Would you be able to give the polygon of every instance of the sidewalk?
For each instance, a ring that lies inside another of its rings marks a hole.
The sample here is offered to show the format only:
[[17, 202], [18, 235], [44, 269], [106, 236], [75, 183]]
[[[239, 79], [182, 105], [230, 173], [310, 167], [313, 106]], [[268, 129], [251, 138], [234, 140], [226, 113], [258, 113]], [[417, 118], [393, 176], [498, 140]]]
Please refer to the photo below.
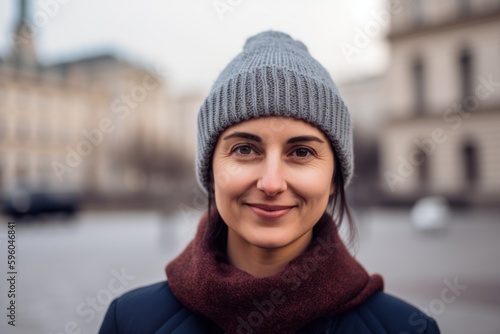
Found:
[[443, 333], [466, 334], [500, 334], [500, 212], [495, 210], [476, 212], [457, 212], [453, 213], [448, 230], [435, 233], [422, 233], [412, 228], [407, 211], [382, 210], [377, 209], [358, 216], [359, 235], [357, 257], [369, 271], [381, 273], [384, 277], [386, 291], [415, 304], [437, 320]]

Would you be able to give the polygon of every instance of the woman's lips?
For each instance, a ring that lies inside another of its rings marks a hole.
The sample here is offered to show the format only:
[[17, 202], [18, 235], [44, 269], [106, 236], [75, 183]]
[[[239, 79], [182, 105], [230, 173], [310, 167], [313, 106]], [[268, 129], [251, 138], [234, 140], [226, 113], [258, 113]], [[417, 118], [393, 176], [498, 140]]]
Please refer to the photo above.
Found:
[[267, 219], [276, 219], [281, 217], [287, 214], [294, 206], [267, 205], [263, 204], [247, 204], [250, 209], [256, 214], [262, 218]]

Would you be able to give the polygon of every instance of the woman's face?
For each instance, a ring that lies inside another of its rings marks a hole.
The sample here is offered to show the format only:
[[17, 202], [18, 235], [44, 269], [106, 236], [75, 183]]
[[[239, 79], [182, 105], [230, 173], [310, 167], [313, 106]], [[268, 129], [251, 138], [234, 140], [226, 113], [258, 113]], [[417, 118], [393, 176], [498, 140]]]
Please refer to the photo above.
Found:
[[218, 211], [228, 227], [228, 235], [242, 242], [263, 248], [277, 248], [303, 244], [311, 239], [313, 227], [325, 211], [327, 206], [329, 197], [334, 191], [333, 180], [334, 158], [328, 139], [320, 130], [306, 122], [290, 118], [272, 116], [253, 119], [239, 123], [229, 128], [220, 135], [213, 156], [213, 166], [215, 201]]

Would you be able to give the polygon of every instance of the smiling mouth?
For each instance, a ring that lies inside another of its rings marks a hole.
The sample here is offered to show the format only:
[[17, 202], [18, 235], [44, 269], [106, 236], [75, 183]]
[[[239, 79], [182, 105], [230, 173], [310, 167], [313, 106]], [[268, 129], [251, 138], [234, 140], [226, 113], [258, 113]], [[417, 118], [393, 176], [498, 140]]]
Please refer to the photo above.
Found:
[[247, 206], [257, 215], [262, 218], [267, 219], [276, 219], [281, 217], [287, 214], [291, 209], [296, 206], [286, 206], [274, 205], [256, 204], [248, 203]]

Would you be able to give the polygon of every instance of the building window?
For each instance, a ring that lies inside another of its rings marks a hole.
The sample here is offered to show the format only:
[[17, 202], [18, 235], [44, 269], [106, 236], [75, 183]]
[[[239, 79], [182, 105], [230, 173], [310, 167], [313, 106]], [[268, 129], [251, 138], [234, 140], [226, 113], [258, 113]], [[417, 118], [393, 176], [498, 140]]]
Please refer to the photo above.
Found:
[[462, 151], [463, 160], [464, 168], [464, 172], [465, 184], [468, 186], [472, 186], [476, 184], [479, 178], [478, 162], [478, 151], [476, 146], [472, 141], [468, 141], [463, 144]]
[[425, 87], [424, 82], [425, 78], [424, 67], [423, 61], [420, 59], [416, 59], [418, 60], [414, 61], [412, 72], [413, 79], [414, 99], [414, 110], [417, 115], [423, 114], [425, 106]]
[[470, 14], [471, 12], [471, 5], [470, 0], [457, 0], [458, 4], [458, 10], [460, 15], [462, 16], [466, 16]]
[[428, 183], [429, 179], [429, 167], [428, 162], [429, 158], [426, 153], [422, 150], [418, 148], [418, 154], [416, 158], [416, 159], [419, 163], [418, 164], [418, 177], [419, 183], [421, 188], [425, 188]]
[[0, 157], [0, 193], [4, 192], [3, 191], [4, 184], [3, 175], [4, 174], [3, 163]]
[[468, 96], [472, 95], [472, 57], [471, 53], [467, 50], [463, 50], [460, 55], [459, 60], [461, 87], [462, 101]]
[[424, 0], [411, 0], [410, 3], [410, 7], [411, 19], [414, 25], [419, 26], [423, 24], [424, 22]]

